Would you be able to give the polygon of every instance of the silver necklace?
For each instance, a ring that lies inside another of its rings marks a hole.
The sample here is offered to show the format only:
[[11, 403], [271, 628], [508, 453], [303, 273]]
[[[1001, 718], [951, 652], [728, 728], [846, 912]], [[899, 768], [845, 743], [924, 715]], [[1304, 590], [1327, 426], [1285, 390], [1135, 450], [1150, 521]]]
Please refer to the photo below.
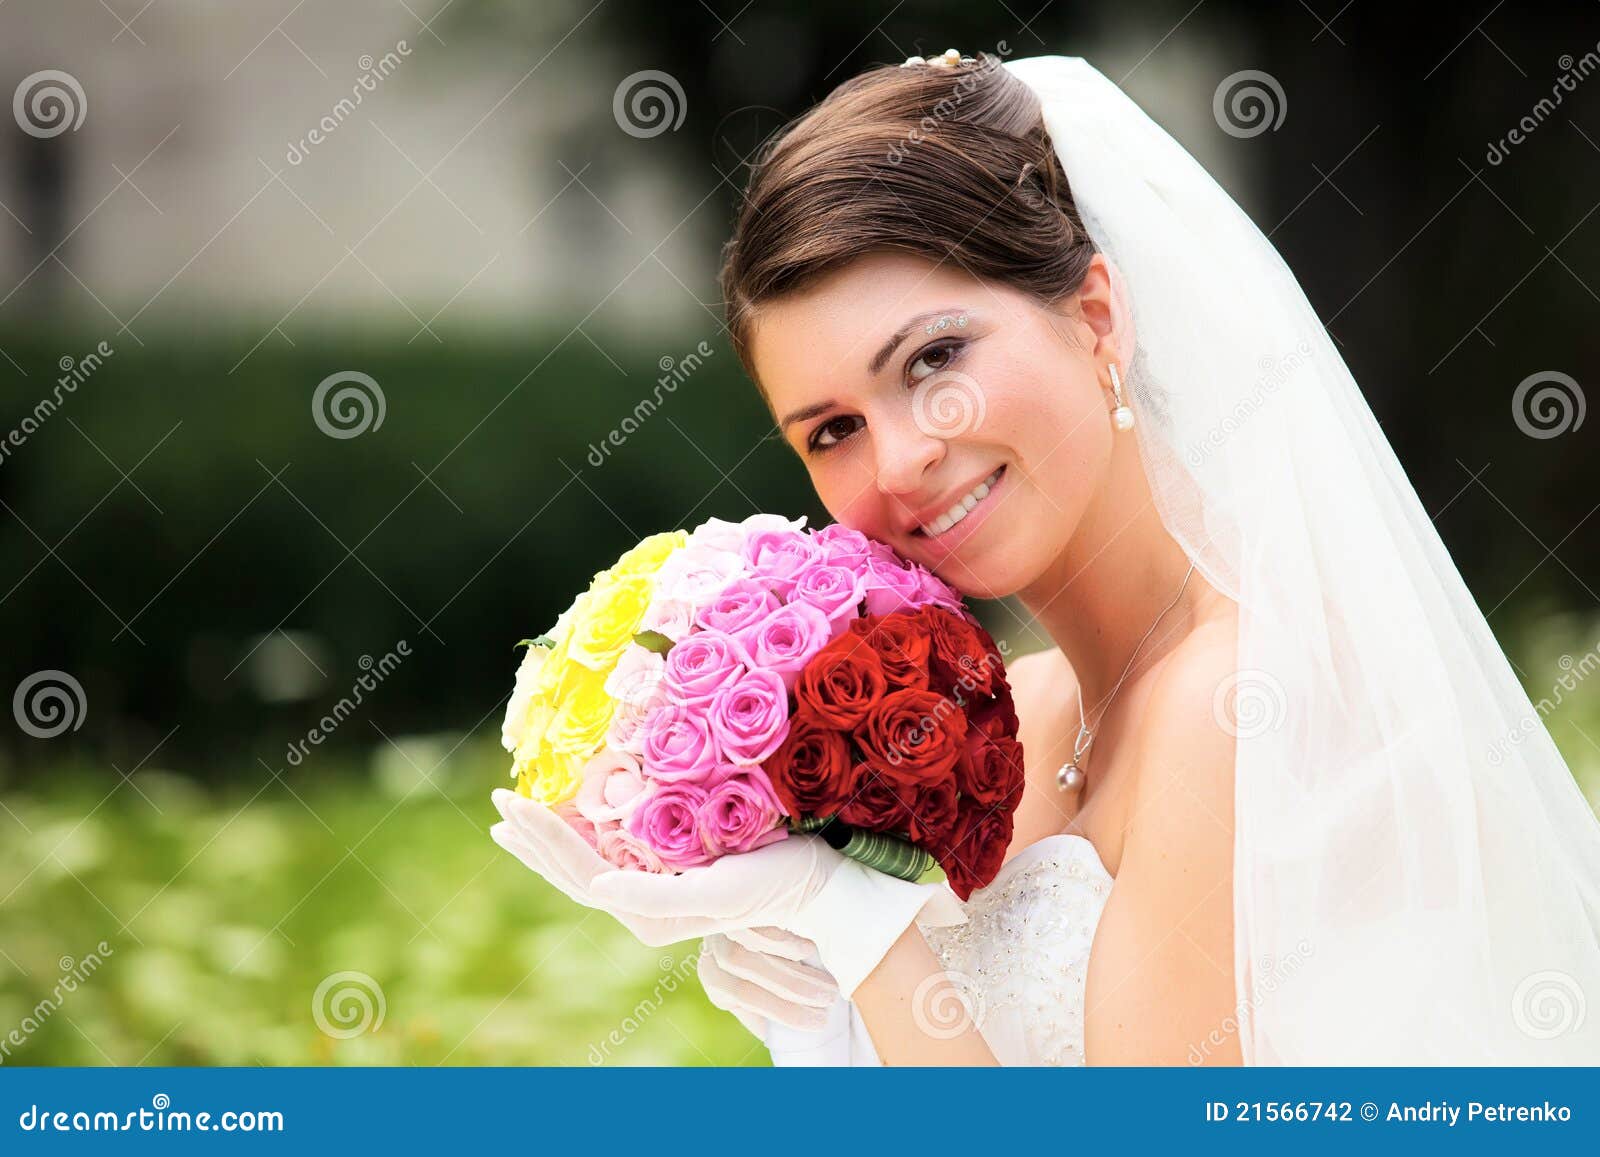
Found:
[[[1056, 778], [1059, 789], [1070, 792], [1078, 792], [1084, 785], [1087, 777], [1082, 765], [1094, 738], [1094, 731], [1086, 722], [1080, 683], [1076, 689], [1080, 714], [1080, 725], [1074, 744], [1072, 758], [1058, 770]], [[1122, 674], [1097, 715], [1096, 727], [1101, 722], [1132, 667], [1142, 647], [1161, 620], [1178, 602], [1196, 565], [1192, 561], [1176, 596], [1158, 616], [1136, 646]]]

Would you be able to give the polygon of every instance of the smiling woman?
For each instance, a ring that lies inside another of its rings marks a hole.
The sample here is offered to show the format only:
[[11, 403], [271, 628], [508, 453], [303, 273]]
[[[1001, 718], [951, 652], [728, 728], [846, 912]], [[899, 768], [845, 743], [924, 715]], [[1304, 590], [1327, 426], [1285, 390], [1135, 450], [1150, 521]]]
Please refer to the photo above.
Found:
[[[1529, 1031], [1549, 977], [1579, 994], [1600, 991], [1600, 829], [1542, 726], [1510, 775], [1490, 753], [1533, 710], [1316, 315], [1276, 251], [1213, 179], [1113, 83], [1078, 58], [1044, 57], [1007, 63], [955, 54], [856, 76], [770, 141], [757, 160], [721, 272], [733, 345], [829, 512], [975, 597], [1017, 596], [1057, 648], [1014, 670], [1029, 784], [1008, 857], [1028, 865], [972, 895], [960, 934], [911, 927], [852, 995], [872, 1045], [860, 1059], [899, 1063], [1593, 1063], [1600, 1058], [1600, 1022]], [[929, 1032], [927, 1003], [950, 999], [952, 983], [972, 1016], [947, 1032]], [[1061, 937], [1064, 919], [1093, 935]]]

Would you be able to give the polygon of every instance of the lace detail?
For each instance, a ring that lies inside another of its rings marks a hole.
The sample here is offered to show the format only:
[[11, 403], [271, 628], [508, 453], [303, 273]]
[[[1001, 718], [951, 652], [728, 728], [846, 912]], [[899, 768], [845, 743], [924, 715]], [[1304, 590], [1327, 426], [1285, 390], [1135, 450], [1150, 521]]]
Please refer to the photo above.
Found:
[[974, 1021], [1001, 1065], [1080, 1065], [1084, 1063], [1084, 996], [1087, 968], [1094, 933], [1113, 882], [1088, 839], [1063, 832], [1028, 846], [1003, 865], [992, 884], [973, 893], [965, 906], [968, 923], [951, 928], [922, 928], [925, 939], [964, 992]]

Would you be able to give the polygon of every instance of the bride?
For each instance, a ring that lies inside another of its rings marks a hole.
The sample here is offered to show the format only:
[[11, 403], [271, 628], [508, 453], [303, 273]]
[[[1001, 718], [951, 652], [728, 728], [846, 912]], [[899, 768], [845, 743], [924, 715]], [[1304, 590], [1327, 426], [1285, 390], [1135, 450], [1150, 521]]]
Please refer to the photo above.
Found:
[[1040, 649], [1010, 663], [1029, 780], [999, 876], [962, 905], [945, 886], [879, 876], [804, 836], [673, 877], [612, 871], [565, 825], [531, 802], [500, 792], [495, 838], [577, 901], [611, 912], [650, 945], [705, 936], [700, 971], [714, 999], [767, 1039], [779, 1064], [1600, 1064], [1600, 888], [1600, 828], [1468, 592], [1339, 355], [1277, 252], [1205, 170], [1109, 80], [1079, 58], [971, 59], [954, 52], [856, 76], [771, 142], [755, 166], [721, 274], [733, 344], [829, 512], [979, 599], [1018, 595]]

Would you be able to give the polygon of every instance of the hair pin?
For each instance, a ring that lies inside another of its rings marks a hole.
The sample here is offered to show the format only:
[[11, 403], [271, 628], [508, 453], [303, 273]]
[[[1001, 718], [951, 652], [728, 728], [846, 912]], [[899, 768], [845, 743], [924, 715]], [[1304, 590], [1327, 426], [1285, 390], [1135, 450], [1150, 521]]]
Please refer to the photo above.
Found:
[[931, 57], [911, 56], [901, 66], [908, 67], [918, 65], [927, 65], [937, 67], [955, 67], [964, 63], [975, 63], [974, 58], [964, 56], [956, 49], [950, 48], [940, 55]]

